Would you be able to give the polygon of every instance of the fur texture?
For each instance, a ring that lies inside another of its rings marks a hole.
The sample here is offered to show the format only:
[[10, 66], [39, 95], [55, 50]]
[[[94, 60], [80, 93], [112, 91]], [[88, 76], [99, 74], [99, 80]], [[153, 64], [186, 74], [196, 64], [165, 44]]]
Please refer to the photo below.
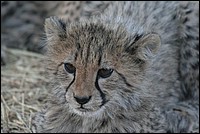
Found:
[[[178, 2], [113, 2], [104, 8], [101, 8], [101, 12], [89, 17], [83, 18], [76, 22], [68, 23], [56, 17], [46, 18], [45, 25], [45, 29], [47, 38], [48, 50], [45, 59], [50, 78], [52, 79], [51, 88], [51, 94], [48, 102], [45, 106], [42, 111], [37, 113], [33, 122], [36, 128], [37, 132], [199, 132], [198, 120], [199, 116], [199, 87], [198, 82], [199, 76], [199, 72], [197, 68], [199, 64], [198, 56], [200, 52], [196, 49], [199, 45], [199, 40], [198, 21], [194, 20], [190, 24], [186, 24], [185, 18], [190, 19], [191, 16], [184, 9], [192, 10], [190, 12], [197, 13], [199, 9], [195, 8], [195, 4], [186, 3], [186, 7]], [[73, 74], [68, 70], [76, 68]], [[191, 25], [195, 27], [192, 31]], [[189, 82], [185, 76], [190, 78]], [[71, 66], [66, 68], [66, 64]], [[187, 61], [186, 55], [189, 57]]]

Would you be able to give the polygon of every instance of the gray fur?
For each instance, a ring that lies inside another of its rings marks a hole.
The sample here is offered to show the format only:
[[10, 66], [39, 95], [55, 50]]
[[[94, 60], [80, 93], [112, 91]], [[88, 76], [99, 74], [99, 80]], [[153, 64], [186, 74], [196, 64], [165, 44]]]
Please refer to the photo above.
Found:
[[[102, 14], [96, 14], [88, 19], [83, 18], [78, 22], [66, 24], [61, 20], [55, 17], [46, 20], [45, 25], [48, 47], [47, 57], [46, 59], [50, 76], [52, 80], [51, 86], [52, 90], [48, 102], [42, 111], [37, 113], [34, 119], [34, 124], [36, 128], [37, 132], [118, 132], [199, 132], [199, 83], [198, 85], [199, 73], [198, 69], [199, 63], [198, 56], [200, 51], [196, 49], [199, 44], [199, 33], [198, 29], [199, 25], [197, 20], [193, 20], [190, 24], [185, 24], [185, 17], [191, 18], [183, 9], [186, 9], [178, 2], [157, 2], [112, 2], [108, 7], [103, 10], [101, 9]], [[101, 108], [97, 107], [102, 103], [102, 98], [99, 92], [93, 87], [96, 76], [96, 72], [89, 69], [90, 65], [97, 65], [97, 60], [101, 61], [99, 67], [113, 66], [115, 70], [109, 78], [105, 79], [99, 79], [98, 83], [106, 97], [107, 102]], [[73, 98], [73, 94], [76, 90], [75, 84], [81, 75], [86, 75], [83, 91], [78, 91], [84, 94], [89, 94], [92, 90], [92, 99], [84, 106], [89, 109], [93, 112], [83, 112], [76, 110], [77, 103]], [[74, 76], [63, 71], [61, 63], [65, 61], [83, 65], [82, 72], [80, 72], [77, 64], [77, 72], [74, 82], [73, 80]], [[193, 12], [199, 12], [198, 8], [192, 9], [194, 4], [187, 3], [187, 9]], [[186, 27], [191, 25], [196, 28], [188, 32]], [[189, 58], [185, 58], [187, 51], [184, 49], [189, 49]], [[90, 74], [92, 79], [89, 81]]]

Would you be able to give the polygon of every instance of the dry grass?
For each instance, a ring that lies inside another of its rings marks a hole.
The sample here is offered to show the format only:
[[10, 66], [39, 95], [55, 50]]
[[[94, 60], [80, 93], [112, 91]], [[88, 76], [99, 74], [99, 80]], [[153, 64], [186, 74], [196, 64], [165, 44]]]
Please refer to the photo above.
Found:
[[47, 95], [47, 91], [46, 86], [48, 81], [45, 77], [45, 70], [42, 63], [42, 55], [22, 50], [8, 49], [7, 52], [8, 58], [6, 66], [1, 66], [1, 132], [8, 133], [6, 132], [13, 133], [27, 133], [31, 132], [31, 120], [34, 113], [38, 111], [41, 107]]

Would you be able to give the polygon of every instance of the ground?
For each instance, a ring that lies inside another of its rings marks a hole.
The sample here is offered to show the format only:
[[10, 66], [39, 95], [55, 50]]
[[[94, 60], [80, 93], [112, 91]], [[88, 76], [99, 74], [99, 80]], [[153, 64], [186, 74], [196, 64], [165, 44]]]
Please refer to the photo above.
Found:
[[45, 77], [45, 70], [42, 63], [42, 55], [40, 54], [27, 51], [24, 50], [8, 49], [8, 62], [5, 66], [1, 66], [1, 133], [25, 133], [31, 132], [31, 118], [41, 107], [46, 98], [48, 89], [46, 87], [48, 81]]

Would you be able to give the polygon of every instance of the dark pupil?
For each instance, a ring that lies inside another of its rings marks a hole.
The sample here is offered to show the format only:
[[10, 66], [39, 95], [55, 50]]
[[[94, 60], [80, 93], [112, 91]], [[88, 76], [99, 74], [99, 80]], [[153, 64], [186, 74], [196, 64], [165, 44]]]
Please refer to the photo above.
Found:
[[64, 63], [64, 67], [67, 72], [70, 73], [75, 73], [76, 69], [72, 64], [68, 63]]
[[100, 69], [98, 72], [98, 76], [100, 76], [102, 78], [106, 78], [110, 76], [111, 76], [111, 75], [113, 71], [113, 69]]

